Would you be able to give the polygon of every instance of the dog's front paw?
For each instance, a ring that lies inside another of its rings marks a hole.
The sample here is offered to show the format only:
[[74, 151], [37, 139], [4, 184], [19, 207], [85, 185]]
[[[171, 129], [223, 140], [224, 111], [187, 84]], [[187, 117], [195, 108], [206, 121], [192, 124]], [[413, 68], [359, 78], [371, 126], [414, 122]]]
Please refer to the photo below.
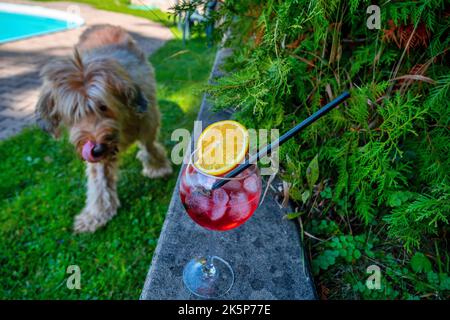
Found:
[[144, 168], [142, 172], [143, 175], [149, 178], [158, 178], [170, 175], [173, 172], [170, 163], [168, 163], [164, 166], [156, 168], [152, 167], [150, 167]]
[[141, 150], [137, 152], [136, 157], [139, 160], [144, 163], [148, 163], [150, 158], [149, 154], [148, 153], [148, 152]]
[[100, 215], [95, 215], [86, 210], [83, 210], [83, 212], [76, 216], [74, 222], [74, 232], [77, 233], [93, 233], [99, 228], [105, 225], [109, 219], [106, 219]]

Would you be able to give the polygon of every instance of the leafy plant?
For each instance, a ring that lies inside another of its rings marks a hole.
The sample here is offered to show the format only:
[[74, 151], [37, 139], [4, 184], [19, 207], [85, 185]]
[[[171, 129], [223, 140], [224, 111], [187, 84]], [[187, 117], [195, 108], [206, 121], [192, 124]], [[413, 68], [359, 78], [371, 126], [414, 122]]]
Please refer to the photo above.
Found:
[[363, 254], [369, 257], [373, 257], [374, 254], [371, 250], [373, 246], [372, 242], [367, 242], [363, 235], [354, 236], [350, 235], [340, 235], [342, 236], [332, 238], [330, 242], [325, 246], [329, 249], [326, 249], [315, 258], [314, 258], [312, 262], [313, 273], [318, 274], [322, 268], [322, 270], [326, 270], [331, 266], [339, 262], [353, 263], [362, 258]]
[[[224, 2], [214, 17], [227, 37], [226, 45], [233, 48], [233, 53], [226, 66], [227, 74], [205, 88], [217, 108], [235, 108], [235, 118], [252, 128], [277, 128], [284, 132], [345, 90], [350, 90], [351, 99], [280, 148], [283, 179], [290, 183], [290, 197], [298, 203], [306, 232], [312, 236], [306, 239], [322, 297], [377, 298], [440, 298], [448, 296], [445, 286], [449, 260], [447, 239], [449, 230], [450, 112], [449, 104], [450, 68], [447, 62], [450, 44], [449, 5], [442, 0], [394, 1], [379, 3], [381, 14], [381, 30], [366, 29], [366, 8], [373, 3], [367, 0], [331, 0], [245, 1], [229, 0]], [[371, 258], [384, 265], [383, 291], [366, 291], [362, 277]], [[428, 258], [434, 273], [429, 280], [422, 274], [412, 277], [409, 262], [419, 250]], [[326, 229], [330, 223], [330, 230], [318, 241], [320, 228]], [[334, 247], [345, 243], [346, 249]], [[374, 246], [367, 252], [370, 243]]]

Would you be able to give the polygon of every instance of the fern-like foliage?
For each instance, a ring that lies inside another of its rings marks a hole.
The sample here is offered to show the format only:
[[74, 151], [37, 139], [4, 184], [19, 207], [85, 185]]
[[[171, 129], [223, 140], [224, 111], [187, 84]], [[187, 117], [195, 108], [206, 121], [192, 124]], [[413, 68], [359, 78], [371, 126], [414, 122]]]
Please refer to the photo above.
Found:
[[450, 188], [448, 184], [442, 183], [434, 187], [429, 194], [425, 193], [421, 194], [415, 194], [411, 196], [411, 201], [407, 201], [394, 209], [391, 214], [385, 217], [389, 225], [389, 233], [392, 237], [396, 237], [402, 240], [408, 250], [418, 246], [420, 243], [420, 239], [424, 236], [439, 236], [440, 232], [448, 231], [449, 227], [450, 213]]
[[[317, 218], [337, 220], [347, 232], [378, 233], [384, 241], [391, 241], [391, 248], [405, 247], [409, 253], [416, 249], [435, 251], [434, 245], [430, 250], [430, 237], [436, 237], [440, 250], [449, 251], [444, 240], [449, 223], [450, 120], [449, 9], [448, 3], [443, 0], [391, 1], [378, 2], [381, 9], [381, 30], [369, 30], [366, 26], [366, 9], [373, 2], [366, 0], [293, 0], [283, 1], [231, 0], [224, 2], [218, 14], [224, 32], [229, 32], [226, 45], [233, 48], [234, 52], [227, 64], [228, 75], [219, 79], [206, 89], [217, 108], [236, 108], [235, 117], [251, 128], [279, 128], [281, 132], [286, 131], [345, 90], [351, 90], [351, 99], [280, 148], [280, 154], [285, 173], [283, 178], [291, 183], [290, 193], [307, 215], [303, 219]], [[311, 195], [305, 171], [308, 164], [318, 154], [320, 177]], [[330, 191], [325, 199], [320, 195], [325, 188]], [[435, 258], [439, 265], [444, 258]], [[319, 261], [328, 266], [328, 260]], [[327, 248], [326, 244], [316, 248]]]

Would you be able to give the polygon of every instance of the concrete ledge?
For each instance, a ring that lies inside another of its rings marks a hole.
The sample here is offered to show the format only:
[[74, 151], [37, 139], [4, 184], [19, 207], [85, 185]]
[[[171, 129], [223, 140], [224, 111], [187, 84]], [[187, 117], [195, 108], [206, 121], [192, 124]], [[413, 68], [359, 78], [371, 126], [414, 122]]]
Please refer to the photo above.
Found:
[[[298, 226], [295, 222], [283, 219], [283, 216], [292, 210], [281, 209], [276, 201], [274, 192], [270, 190], [263, 204], [245, 224], [233, 230], [225, 232], [215, 232], [204, 229], [193, 222], [185, 212], [179, 197], [179, 179], [178, 179], [148, 275], [140, 299], [197, 299], [184, 286], [182, 279], [182, 272], [185, 265], [192, 257], [208, 253], [208, 241], [215, 241], [214, 253], [228, 261], [235, 271], [235, 283], [229, 293], [221, 298], [226, 299], [258, 299], [265, 300], [288, 299], [315, 299], [316, 296], [308, 265], [305, 259]], [[231, 113], [226, 111], [212, 112], [210, 104], [204, 97], [198, 119], [204, 122], [203, 127], [213, 122], [229, 118]], [[217, 54], [210, 80], [222, 75], [219, 68], [224, 58], [231, 52], [222, 48]]]

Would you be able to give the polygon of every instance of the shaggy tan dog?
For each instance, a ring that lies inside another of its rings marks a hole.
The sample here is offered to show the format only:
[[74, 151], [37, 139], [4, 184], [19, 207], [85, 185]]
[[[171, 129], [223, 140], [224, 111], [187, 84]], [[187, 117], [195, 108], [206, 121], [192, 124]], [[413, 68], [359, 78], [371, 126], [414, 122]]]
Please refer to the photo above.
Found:
[[118, 26], [100, 25], [89, 28], [82, 34], [71, 58], [52, 61], [42, 69], [43, 86], [36, 108], [38, 123], [43, 128], [57, 137], [62, 126], [68, 128], [71, 140], [80, 156], [87, 161], [87, 198], [85, 207], [75, 219], [74, 228], [75, 232], [92, 232], [104, 225], [115, 215], [120, 204], [116, 191], [117, 171], [117, 153], [124, 150], [137, 140], [140, 150], [137, 156], [143, 164], [143, 174], [151, 179], [170, 174], [172, 170], [164, 149], [157, 141], [160, 122], [160, 116], [157, 104], [154, 73], [145, 56], [127, 32]]

